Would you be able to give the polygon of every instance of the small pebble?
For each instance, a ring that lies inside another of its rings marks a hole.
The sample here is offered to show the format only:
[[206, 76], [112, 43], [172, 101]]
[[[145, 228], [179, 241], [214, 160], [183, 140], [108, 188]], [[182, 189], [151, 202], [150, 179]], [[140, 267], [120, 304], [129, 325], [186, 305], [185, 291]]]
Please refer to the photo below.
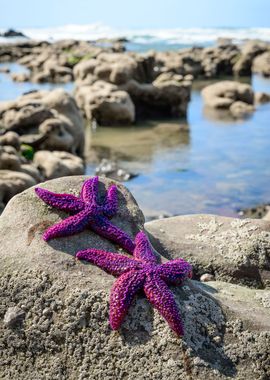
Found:
[[213, 341], [219, 344], [220, 342], [221, 344], [221, 337], [219, 336], [215, 336], [214, 338], [213, 336]]
[[52, 312], [50, 308], [45, 308], [42, 313], [44, 316], [49, 316], [51, 313]]
[[19, 322], [22, 321], [25, 316], [25, 312], [20, 308], [17, 306], [13, 307], [9, 307], [6, 312], [4, 316], [4, 324], [8, 326], [8, 327], [12, 327], [13, 326]]
[[202, 275], [201, 274], [200, 281], [202, 282], [215, 281], [215, 277], [211, 274], [206, 273]]

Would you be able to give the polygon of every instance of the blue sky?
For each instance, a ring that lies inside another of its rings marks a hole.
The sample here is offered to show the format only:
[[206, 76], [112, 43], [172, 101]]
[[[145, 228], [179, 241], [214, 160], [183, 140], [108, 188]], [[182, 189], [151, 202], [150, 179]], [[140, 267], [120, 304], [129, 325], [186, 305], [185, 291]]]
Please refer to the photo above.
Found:
[[117, 28], [127, 28], [131, 29], [144, 28], [210, 27], [216, 26], [239, 27], [270, 27], [270, 0], [227, 0], [223, 1], [217, 0], [44, 0], [0, 0], [0, 28], [15, 27], [13, 28], [54, 26], [69, 24], [88, 24], [99, 22]]

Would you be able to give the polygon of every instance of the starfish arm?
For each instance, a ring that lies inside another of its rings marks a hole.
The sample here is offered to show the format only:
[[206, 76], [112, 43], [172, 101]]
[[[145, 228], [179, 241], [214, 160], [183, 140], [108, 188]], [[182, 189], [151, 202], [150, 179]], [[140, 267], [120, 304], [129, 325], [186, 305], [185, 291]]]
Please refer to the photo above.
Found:
[[164, 281], [175, 285], [179, 285], [187, 278], [191, 278], [192, 276], [192, 268], [191, 264], [180, 258], [181, 259], [176, 259], [168, 262], [164, 264], [158, 266], [158, 271], [161, 277]]
[[140, 269], [140, 263], [128, 257], [122, 255], [101, 250], [93, 249], [80, 250], [82, 251], [77, 252], [76, 257], [77, 259], [84, 260], [96, 265], [108, 273], [114, 276], [120, 276], [126, 272], [132, 269]]
[[182, 336], [184, 332], [183, 330], [183, 326], [179, 311], [177, 306], [173, 295], [164, 281], [160, 277], [156, 275], [151, 275], [153, 276], [148, 276], [144, 285], [144, 290], [147, 297], [151, 303], [158, 311], [168, 323], [171, 328], [178, 336]]
[[134, 250], [135, 246], [135, 245], [130, 236], [119, 228], [114, 225], [107, 219], [103, 217], [99, 216], [96, 216], [90, 223], [90, 227], [93, 231], [107, 239], [119, 245], [120, 246], [129, 253], [132, 254]]
[[143, 272], [131, 270], [122, 275], [118, 279], [114, 284], [111, 291], [110, 300], [110, 324], [113, 330], [119, 329], [123, 320], [127, 313], [130, 306], [135, 295], [143, 286], [145, 279], [145, 275]]
[[114, 185], [113, 185], [108, 189], [106, 199], [104, 206], [104, 214], [109, 218], [110, 218], [116, 214], [118, 206], [117, 189], [118, 188]]
[[139, 260], [150, 263], [157, 263], [157, 257], [154, 252], [151, 246], [147, 236], [144, 232], [140, 231], [137, 235], [135, 239], [135, 244], [134, 257]]
[[81, 232], [87, 227], [89, 222], [89, 218], [88, 214], [84, 211], [81, 211], [81, 212], [75, 215], [69, 217], [54, 225], [45, 231], [43, 235], [43, 240], [47, 241], [53, 238], [60, 237], [68, 236]]
[[94, 177], [89, 179], [84, 182], [82, 187], [80, 196], [82, 200], [86, 202], [87, 203], [92, 202], [96, 204], [97, 204], [98, 192], [98, 183], [99, 181], [98, 176], [96, 176]]
[[72, 195], [68, 194], [60, 194], [54, 193], [42, 188], [36, 186], [35, 191], [35, 192], [40, 199], [41, 199], [47, 204], [58, 209], [65, 211], [80, 211], [83, 209], [84, 205], [82, 201], [78, 198]]

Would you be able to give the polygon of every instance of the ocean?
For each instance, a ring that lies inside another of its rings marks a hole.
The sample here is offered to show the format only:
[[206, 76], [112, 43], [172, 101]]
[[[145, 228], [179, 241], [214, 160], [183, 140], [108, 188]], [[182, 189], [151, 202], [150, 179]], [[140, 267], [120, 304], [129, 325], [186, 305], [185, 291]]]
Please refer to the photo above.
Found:
[[[270, 28], [228, 28], [224, 27], [216, 28], [185, 28], [163, 29], [147, 29], [139, 30], [133, 29], [129, 30], [121, 29], [116, 29], [99, 23], [87, 25], [65, 25], [56, 27], [36, 28], [23, 28], [19, 30], [30, 38], [41, 40], [54, 41], [64, 39], [93, 40], [111, 38], [125, 38], [129, 41], [127, 45], [129, 50], [144, 51], [151, 49], [160, 50], [170, 50], [197, 45], [202, 46], [208, 46], [214, 44], [217, 38], [228, 38], [237, 43], [247, 39], [257, 39], [270, 41]], [[10, 39], [0, 38], [0, 42], [10, 42]], [[0, 34], [6, 30], [0, 28]]]

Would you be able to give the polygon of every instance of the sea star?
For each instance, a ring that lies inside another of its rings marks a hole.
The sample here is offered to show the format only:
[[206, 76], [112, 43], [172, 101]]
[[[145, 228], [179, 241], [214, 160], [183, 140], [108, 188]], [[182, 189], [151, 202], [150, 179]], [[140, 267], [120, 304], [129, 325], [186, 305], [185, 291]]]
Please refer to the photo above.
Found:
[[97, 176], [84, 181], [79, 197], [69, 194], [62, 194], [54, 193], [39, 187], [35, 188], [36, 194], [46, 203], [51, 206], [64, 211], [69, 212], [73, 215], [65, 219], [46, 230], [43, 235], [44, 240], [47, 241], [53, 238], [60, 237], [69, 236], [80, 232], [87, 228], [89, 228], [101, 236], [118, 244], [128, 252], [132, 254], [135, 247], [134, 243], [128, 234], [112, 224], [109, 220], [116, 212], [118, 204], [117, 195], [117, 187], [113, 184], [108, 190], [103, 205], [99, 204], [98, 199], [98, 178]]
[[153, 250], [145, 233], [139, 232], [136, 237], [135, 242], [134, 257], [130, 258], [126, 256], [114, 253], [93, 249], [88, 249], [80, 251], [76, 254], [76, 258], [88, 261], [96, 265], [108, 273], [118, 277], [112, 288], [110, 298], [110, 324], [113, 330], [117, 330], [125, 317], [136, 293], [142, 288], [146, 296], [150, 302], [159, 312], [165, 319], [178, 336], [183, 335], [183, 326], [178, 308], [174, 299], [174, 296], [166, 284], [180, 285], [186, 277], [192, 277], [192, 268], [190, 264], [180, 258], [161, 264]]

